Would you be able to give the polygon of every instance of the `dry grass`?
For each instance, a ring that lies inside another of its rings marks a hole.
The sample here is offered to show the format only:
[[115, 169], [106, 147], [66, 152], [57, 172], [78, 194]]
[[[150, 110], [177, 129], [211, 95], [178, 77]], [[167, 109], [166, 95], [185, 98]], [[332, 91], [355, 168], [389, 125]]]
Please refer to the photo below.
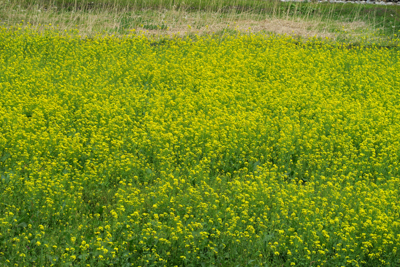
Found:
[[42, 30], [50, 24], [62, 31], [73, 29], [78, 29], [82, 37], [91, 37], [98, 33], [120, 35], [126, 34], [134, 30], [141, 33], [155, 37], [163, 37], [173, 35], [184, 35], [191, 33], [200, 35], [232, 30], [236, 29], [241, 31], [258, 32], [269, 34], [284, 34], [293, 35], [305, 38], [312, 36], [323, 38], [337, 39], [346, 36], [347, 40], [359, 41], [367, 35], [371, 37], [375, 27], [362, 21], [342, 22], [331, 20], [324, 20], [317, 17], [310, 17], [303, 19], [288, 16], [279, 18], [271, 14], [267, 16], [249, 12], [233, 13], [203, 12], [205, 11], [189, 12], [180, 9], [138, 10], [134, 11], [130, 10], [118, 10], [60, 11], [55, 8], [44, 9], [37, 6], [32, 6], [25, 10], [17, 5], [5, 5], [4, 0], [0, 4], [0, 22], [9, 26], [28, 23], [38, 30]]

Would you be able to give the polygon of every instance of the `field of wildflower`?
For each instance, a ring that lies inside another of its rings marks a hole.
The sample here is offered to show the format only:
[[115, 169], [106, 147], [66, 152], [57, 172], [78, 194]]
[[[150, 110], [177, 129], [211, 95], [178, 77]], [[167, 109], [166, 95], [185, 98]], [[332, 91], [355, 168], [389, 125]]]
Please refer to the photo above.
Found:
[[256, 34], [237, 32], [228, 35], [174, 38], [159, 41], [134, 33], [121, 37], [80, 38], [79, 32], [62, 33], [52, 30], [41, 32], [16, 28], [0, 28], [0, 264], [6, 266], [400, 266], [400, 112], [400, 49], [379, 48], [373, 45], [345, 46], [338, 43], [314, 39], [300, 42], [289, 36]]

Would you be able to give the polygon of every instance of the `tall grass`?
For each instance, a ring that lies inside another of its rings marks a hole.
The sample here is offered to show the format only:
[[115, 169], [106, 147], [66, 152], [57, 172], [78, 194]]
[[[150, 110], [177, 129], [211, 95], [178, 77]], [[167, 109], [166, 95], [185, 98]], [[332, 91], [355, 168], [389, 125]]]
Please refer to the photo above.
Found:
[[361, 42], [366, 35], [371, 40], [376, 40], [383, 37], [387, 43], [394, 39], [400, 28], [400, 7], [396, 6], [385, 7], [370, 5], [315, 3], [284, 3], [277, 1], [251, 0], [193, 0], [189, 1], [177, 0], [95, 0], [91, 1], [59, 0], [23, 0], [19, 1], [0, 1], [0, 23], [10, 26], [29, 23], [41, 30], [47, 24], [58, 25], [60, 30], [78, 29], [83, 36], [93, 36], [100, 32], [120, 35], [128, 33], [132, 30], [148, 31], [150, 35], [164, 36], [174, 34], [199, 34], [222, 33], [236, 28], [244, 30], [297, 35], [304, 37], [316, 36], [352, 42]]
[[23, 0], [18, 3], [25, 6], [31, 5], [50, 6], [54, 6], [73, 9], [72, 8], [80, 9], [85, 8], [87, 9], [96, 7], [119, 8], [125, 9], [126, 8], [150, 8], [154, 9], [161, 8], [180, 8], [190, 10], [197, 10], [218, 11], [222, 10], [235, 9], [237, 8], [242, 11], [251, 9], [256, 10], [264, 9], [268, 11], [273, 9], [275, 1], [251, 0], [183, 0], [110, 0], [85, 0], [81, 1], [75, 0]]

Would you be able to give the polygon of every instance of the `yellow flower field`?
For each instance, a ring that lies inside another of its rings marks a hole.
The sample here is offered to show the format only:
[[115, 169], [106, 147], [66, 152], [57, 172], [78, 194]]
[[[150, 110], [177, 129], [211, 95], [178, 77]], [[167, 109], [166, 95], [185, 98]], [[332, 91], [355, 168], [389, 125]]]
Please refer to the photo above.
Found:
[[76, 31], [67, 35], [51, 30], [39, 34], [29, 29], [1, 28], [0, 36], [0, 262], [6, 266], [348, 266], [400, 266], [400, 230], [400, 50], [362, 46], [349, 49], [340, 44], [312, 39], [302, 45], [289, 36], [266, 36], [241, 33], [228, 35], [178, 38], [156, 42], [143, 36], [80, 38]]

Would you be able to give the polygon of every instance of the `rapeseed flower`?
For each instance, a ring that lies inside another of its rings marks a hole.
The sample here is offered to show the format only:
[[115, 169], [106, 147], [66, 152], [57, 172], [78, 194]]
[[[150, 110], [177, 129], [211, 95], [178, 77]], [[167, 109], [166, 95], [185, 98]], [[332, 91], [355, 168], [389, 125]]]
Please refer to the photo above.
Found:
[[[4, 250], [0, 254], [0, 261], [8, 264], [43, 265], [76, 263], [102, 265], [120, 265], [128, 263], [135, 266], [161, 265], [180, 266], [186, 262], [214, 264], [228, 261], [243, 265], [264, 265], [284, 260], [292, 265], [309, 266], [311, 262], [335, 266], [350, 264], [393, 265], [400, 264], [397, 249], [400, 245], [399, 186], [400, 112], [398, 108], [400, 79], [396, 72], [400, 67], [399, 53], [395, 50], [371, 48], [367, 45], [349, 49], [338, 43], [326, 43], [316, 39], [301, 44], [288, 36], [264, 36], [237, 32], [220, 38], [212, 36], [176, 38], [160, 43], [138, 34], [118, 38], [114, 36], [81, 39], [78, 32], [62, 33], [50, 30], [40, 34], [26, 28], [19, 30], [0, 28], [0, 198], [0, 235]], [[33, 264], [38, 249], [43, 257]]]

